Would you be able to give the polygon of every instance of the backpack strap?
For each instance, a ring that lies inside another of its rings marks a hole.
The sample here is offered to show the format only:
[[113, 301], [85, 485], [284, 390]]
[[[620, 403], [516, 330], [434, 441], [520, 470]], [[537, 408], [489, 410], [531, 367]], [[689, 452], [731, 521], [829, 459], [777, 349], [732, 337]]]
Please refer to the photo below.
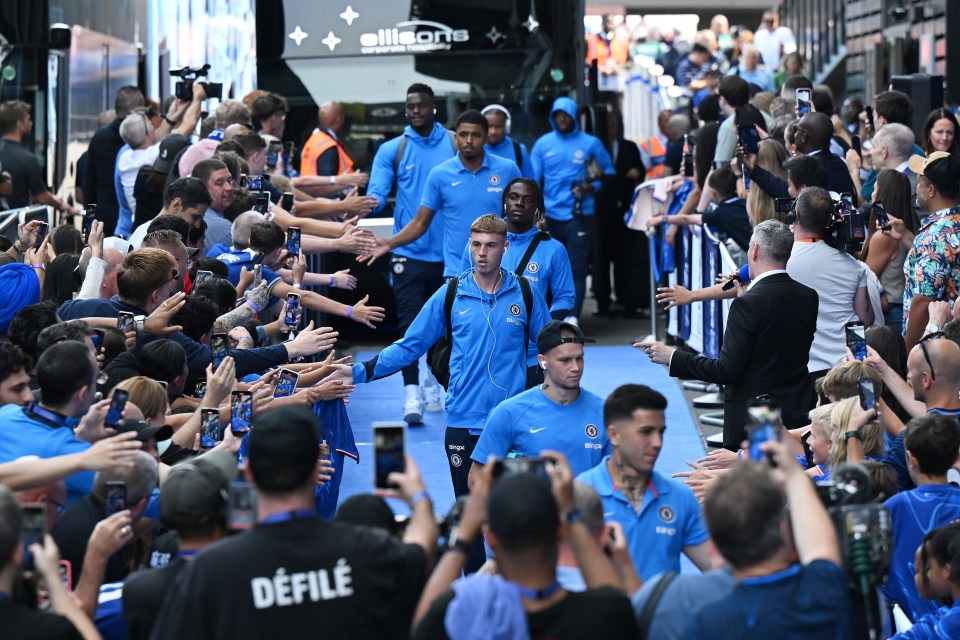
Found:
[[396, 154], [394, 160], [394, 167], [395, 175], [399, 168], [407, 143], [407, 137], [405, 133], [402, 133], [400, 142], [398, 146]]
[[[530, 321], [533, 304], [532, 286], [528, 280], [522, 276], [517, 277], [526, 311], [525, 338], [524, 345], [529, 344], [530, 326]], [[524, 362], [526, 362], [526, 350], [524, 350]]]
[[453, 338], [452, 333], [452, 307], [455, 299], [459, 281], [458, 277], [453, 277], [448, 281], [444, 304], [446, 325], [446, 335], [452, 349], [452, 342]]
[[661, 578], [652, 591], [642, 611], [638, 617], [638, 625], [640, 630], [639, 639], [646, 640], [656, 610], [667, 589], [678, 575], [676, 572], [667, 572]]
[[521, 276], [526, 268], [535, 250], [541, 241], [546, 240], [551, 238], [550, 234], [540, 230], [533, 238], [528, 248], [522, 257], [520, 262], [514, 271], [515, 275]]
[[511, 140], [513, 145], [514, 152], [517, 166], [520, 167], [522, 166], [522, 152], [520, 144], [515, 140]]

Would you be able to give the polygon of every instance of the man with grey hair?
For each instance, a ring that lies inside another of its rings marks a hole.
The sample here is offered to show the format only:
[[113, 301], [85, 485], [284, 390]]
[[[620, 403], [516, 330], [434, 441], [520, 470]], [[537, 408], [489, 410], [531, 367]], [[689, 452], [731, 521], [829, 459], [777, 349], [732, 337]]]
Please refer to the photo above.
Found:
[[[873, 139], [873, 148], [871, 154], [874, 171], [877, 175], [884, 170], [894, 170], [906, 175], [910, 182], [911, 190], [911, 201], [913, 205], [917, 221], [921, 220], [927, 215], [916, 202], [916, 193], [918, 181], [918, 175], [911, 170], [908, 165], [909, 157], [914, 154], [915, 137], [914, 132], [908, 126], [898, 123], [887, 123], [878, 130]], [[848, 162], [854, 158], [849, 153], [856, 153], [852, 150], [847, 152]], [[860, 177], [858, 171], [857, 180]]]
[[264, 215], [256, 211], [247, 211], [239, 215], [233, 222], [231, 232], [231, 239], [234, 247], [238, 249], [248, 249], [250, 244], [250, 236], [253, 225], [264, 221]]
[[807, 373], [808, 357], [816, 329], [819, 299], [816, 291], [796, 281], [787, 274], [786, 265], [793, 249], [794, 235], [787, 225], [775, 220], [766, 220], [755, 227], [747, 251], [749, 280], [738, 276], [733, 279], [738, 289], [738, 297], [731, 305], [719, 359], [713, 359], [677, 350], [656, 342], [640, 342], [633, 346], [643, 349], [652, 362], [668, 365], [672, 376], [725, 384], [723, 447], [736, 451], [744, 439], [748, 403], [759, 395], [768, 395], [782, 407], [783, 422], [789, 428], [807, 424], [807, 412], [816, 404], [813, 384]]

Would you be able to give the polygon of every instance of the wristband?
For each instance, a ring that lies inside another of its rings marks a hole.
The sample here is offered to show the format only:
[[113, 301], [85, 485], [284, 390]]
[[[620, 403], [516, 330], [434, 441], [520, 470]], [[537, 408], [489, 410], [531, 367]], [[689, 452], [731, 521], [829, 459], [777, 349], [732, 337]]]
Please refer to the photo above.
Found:
[[566, 514], [565, 519], [568, 524], [574, 524], [574, 523], [582, 520], [583, 516], [581, 510], [577, 508], [574, 508]]
[[352, 315], [354, 307], [352, 306], [348, 306], [347, 309], [346, 314], [346, 318], [350, 319]]
[[333, 175], [329, 176], [329, 184], [331, 185], [335, 185], [336, 183], [336, 176], [331, 176]]
[[164, 114], [163, 119], [164, 121], [171, 126], [175, 126], [176, 125], [176, 121], [169, 118], [165, 115]]
[[35, 269], [45, 270], [45, 266], [41, 263], [37, 263], [39, 264], [34, 264], [33, 267]]
[[863, 440], [862, 433], [858, 431], [848, 431], [844, 433], [844, 441], [851, 439], [849, 438], [854, 438], [859, 440], [862, 442]]
[[464, 556], [468, 556], [473, 552], [474, 541], [460, 538], [458, 537], [448, 548], [449, 551], [457, 552], [463, 554]]
[[335, 287], [335, 280], [334, 275], [331, 274], [329, 277], [329, 287]]
[[418, 502], [425, 499], [430, 500], [431, 499], [429, 493], [425, 490], [421, 490], [413, 495], [410, 500], [411, 508], [414, 508]]
[[300, 283], [294, 283], [293, 286], [296, 289], [302, 289], [302, 284]]
[[259, 314], [261, 310], [257, 304], [253, 301], [251, 300], [247, 300], [245, 304], [247, 304], [253, 310], [255, 315], [259, 315]]
[[19, 240], [13, 244], [13, 247], [17, 253], [21, 255], [25, 254], [28, 248], [28, 245], [25, 245], [23, 249], [20, 249], [17, 245], [19, 242]]

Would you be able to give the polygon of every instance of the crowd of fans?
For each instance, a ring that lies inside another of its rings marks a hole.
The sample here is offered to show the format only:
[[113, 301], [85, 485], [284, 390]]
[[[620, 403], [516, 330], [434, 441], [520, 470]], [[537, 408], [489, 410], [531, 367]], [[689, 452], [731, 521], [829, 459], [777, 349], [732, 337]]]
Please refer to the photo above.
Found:
[[[358, 637], [363, 638], [860, 638], [873, 625], [901, 638], [960, 638], [960, 491], [951, 479], [960, 464], [960, 308], [956, 308], [960, 179], [955, 116], [938, 108], [915, 141], [909, 96], [891, 90], [835, 108], [832, 94], [807, 78], [791, 32], [768, 13], [758, 30], [734, 29], [720, 15], [687, 47], [672, 33], [624, 35], [615, 25], [588, 41], [588, 53], [609, 77], [637, 52], [657, 58], [690, 94], [696, 116], [661, 112], [656, 135], [638, 145], [627, 139], [613, 98], [606, 142], [581, 130], [578, 104], [563, 96], [551, 106], [550, 129], [528, 149], [509, 137], [510, 111], [499, 103], [459, 114], [451, 131], [437, 121], [433, 90], [418, 82], [403, 94], [408, 127], [365, 160], [351, 147], [344, 105], [325, 101], [299, 155], [284, 139], [287, 102], [264, 90], [219, 103], [208, 116], [203, 85], [160, 105], [124, 86], [80, 164], [80, 210], [48, 193], [24, 141], [33, 127], [28, 104], [0, 103], [0, 195], [6, 208], [41, 202], [60, 210], [62, 225], [24, 222], [0, 258], [0, 619], [5, 638], [132, 638]], [[579, 327], [591, 264], [599, 314], [640, 314], [646, 238], [622, 225], [622, 216], [642, 178], [666, 180], [677, 210], [649, 221], [671, 243], [681, 225], [709, 225], [746, 269], [707, 290], [661, 287], [657, 298], [667, 307], [733, 297], [720, 358], [710, 359], [652, 341], [634, 345], [673, 374], [725, 385], [724, 445], [673, 478], [655, 469], [667, 432], [667, 398], [644, 384], [623, 384], [604, 399], [581, 387], [587, 338]], [[404, 421], [422, 424], [424, 411], [447, 411], [443, 444], [458, 505], [439, 515], [413, 457], [405, 454], [374, 493], [339, 501], [344, 462], [359, 456], [345, 405], [355, 388], [401, 371], [405, 388]], [[369, 264], [388, 254], [401, 337], [365, 363], [336, 355], [337, 331], [300, 321], [304, 308], [376, 327], [386, 312], [365, 294], [346, 305], [323, 294], [363, 286], [349, 270], [310, 273], [305, 255], [341, 251]], [[846, 479], [851, 463], [865, 467], [866, 490], [890, 516], [889, 575], [866, 592], [853, 590], [847, 537], [817, 493]], [[858, 206], [865, 215], [862, 250], [832, 241], [837, 216]], [[379, 239], [357, 221], [393, 206], [394, 232]], [[781, 409], [757, 439], [756, 401]], [[410, 518], [395, 519], [387, 497], [407, 502]], [[683, 554], [703, 573], [679, 576]]]

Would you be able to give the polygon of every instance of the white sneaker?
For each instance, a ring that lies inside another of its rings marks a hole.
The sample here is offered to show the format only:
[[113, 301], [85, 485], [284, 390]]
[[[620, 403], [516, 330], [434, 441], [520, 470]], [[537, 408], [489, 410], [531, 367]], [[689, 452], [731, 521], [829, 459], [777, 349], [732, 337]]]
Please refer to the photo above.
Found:
[[438, 412], [443, 410], [443, 404], [442, 400], [441, 389], [439, 385], [435, 385], [431, 386], [423, 386], [422, 389], [424, 402], [426, 411], [433, 412]]
[[418, 396], [408, 396], [404, 404], [403, 417], [404, 421], [411, 425], [422, 423], [423, 413], [423, 404]]

